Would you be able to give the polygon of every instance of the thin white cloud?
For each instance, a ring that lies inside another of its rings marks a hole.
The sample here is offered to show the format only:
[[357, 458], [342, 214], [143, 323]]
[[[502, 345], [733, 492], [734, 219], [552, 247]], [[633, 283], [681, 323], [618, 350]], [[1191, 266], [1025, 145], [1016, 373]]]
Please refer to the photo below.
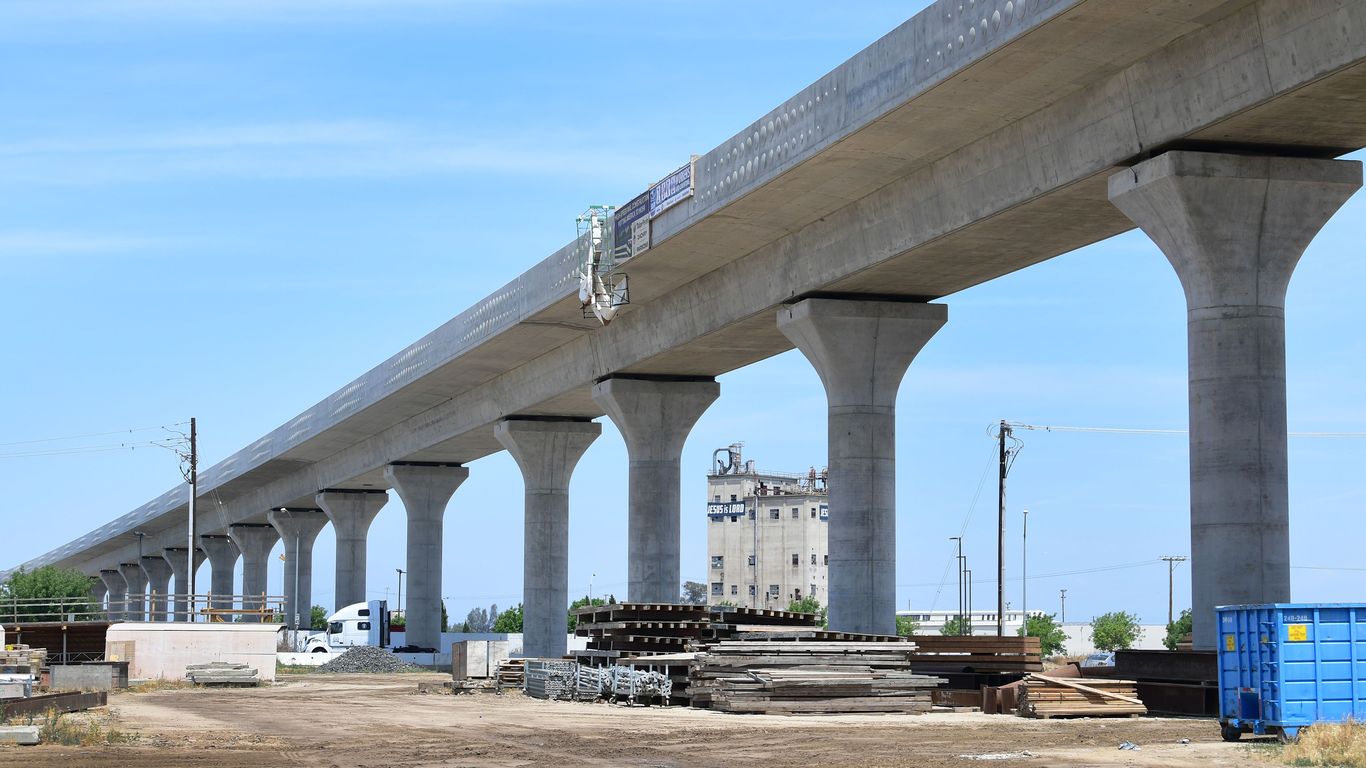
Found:
[[125, 21], [164, 23], [278, 23], [372, 21], [378, 17], [412, 21], [414, 12], [423, 12], [421, 20], [430, 20], [433, 13], [475, 22], [484, 14], [531, 4], [537, 0], [64, 0], [60, 2], [31, 2], [27, 0], [10, 0], [0, 5], [8, 25]]

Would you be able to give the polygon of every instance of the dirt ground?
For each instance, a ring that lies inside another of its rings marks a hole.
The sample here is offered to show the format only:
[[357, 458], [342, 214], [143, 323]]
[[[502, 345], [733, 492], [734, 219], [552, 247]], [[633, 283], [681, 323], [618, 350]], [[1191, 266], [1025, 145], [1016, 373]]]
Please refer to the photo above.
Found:
[[[101, 722], [132, 737], [130, 743], [96, 747], [0, 747], [0, 764], [35, 768], [212, 766], [254, 768], [312, 766], [328, 768], [563, 766], [738, 766], [771, 768], [825, 766], [970, 766], [979, 764], [1045, 766], [1269, 766], [1264, 756], [1244, 745], [1221, 743], [1214, 721], [1170, 718], [1039, 720], [972, 714], [797, 716], [732, 715], [701, 710], [540, 701], [513, 694], [446, 695], [417, 693], [417, 682], [450, 678], [436, 674], [356, 675], [309, 674], [283, 677], [276, 685], [254, 689], [175, 689], [113, 695]], [[967, 757], [1010, 753], [1009, 759], [984, 760]], [[1124, 740], [1141, 745], [1137, 752], [1117, 749]]]

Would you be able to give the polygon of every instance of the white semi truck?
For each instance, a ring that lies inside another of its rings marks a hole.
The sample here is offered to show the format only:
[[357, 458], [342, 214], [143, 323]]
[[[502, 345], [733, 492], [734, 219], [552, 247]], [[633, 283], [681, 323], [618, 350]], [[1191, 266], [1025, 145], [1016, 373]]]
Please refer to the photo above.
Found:
[[390, 626], [387, 601], [376, 600], [345, 606], [327, 618], [326, 631], [319, 633], [310, 634], [305, 641], [305, 651], [311, 653], [343, 653], [354, 646], [372, 646], [386, 648], [390, 647]]

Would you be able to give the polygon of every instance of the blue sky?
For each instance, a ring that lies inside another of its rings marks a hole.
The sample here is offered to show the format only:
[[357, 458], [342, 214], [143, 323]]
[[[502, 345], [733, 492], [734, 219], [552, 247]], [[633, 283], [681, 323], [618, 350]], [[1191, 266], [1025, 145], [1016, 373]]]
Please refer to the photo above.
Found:
[[[572, 239], [575, 215], [592, 202], [624, 202], [695, 153], [701, 153], [908, 18], [923, 3], [687, 2], [579, 4], [530, 0], [203, 0], [0, 2], [0, 270], [4, 284], [0, 444], [199, 419], [205, 463], [213, 464], [296, 415]], [[901, 390], [898, 415], [899, 605], [952, 607], [951, 537], [963, 530], [982, 608], [994, 597], [994, 484], [988, 470], [993, 422], [1184, 429], [1186, 412], [1184, 303], [1175, 276], [1155, 246], [1133, 232], [945, 299], [952, 318], [916, 361]], [[1068, 588], [1068, 619], [1124, 608], [1151, 622], [1166, 620], [1166, 554], [1187, 554], [1187, 452], [1184, 437], [1028, 432], [1011, 480], [1009, 570], [1018, 579], [1020, 509], [1030, 512], [1030, 605], [1056, 609], [1059, 588]], [[1302, 260], [1288, 297], [1289, 410], [1291, 430], [1366, 432], [1358, 288], [1365, 283], [1366, 198], [1358, 196], [1333, 219]], [[762, 468], [797, 471], [825, 463], [824, 397], [817, 377], [796, 351], [722, 377], [722, 396], [693, 431], [684, 456], [684, 578], [705, 580], [705, 477], [711, 451], [739, 439]], [[27, 446], [0, 445], [0, 473], [10, 480], [0, 564], [10, 566], [81, 535], [177, 483], [175, 458], [160, 449], [18, 457]], [[1291, 439], [1293, 595], [1299, 601], [1361, 600], [1366, 582], [1360, 555], [1364, 439]], [[517, 603], [521, 586], [521, 480], [503, 453], [477, 462], [447, 512], [444, 592], [453, 618], [475, 605]], [[625, 448], [606, 419], [602, 436], [579, 465], [571, 492], [571, 592], [625, 593]], [[404, 563], [403, 510], [396, 495], [371, 528], [368, 591], [383, 598]], [[331, 604], [333, 537], [329, 528], [318, 538], [314, 601]], [[1177, 606], [1189, 604], [1185, 566], [1177, 579]], [[272, 592], [281, 584], [280, 561], [272, 560]]]

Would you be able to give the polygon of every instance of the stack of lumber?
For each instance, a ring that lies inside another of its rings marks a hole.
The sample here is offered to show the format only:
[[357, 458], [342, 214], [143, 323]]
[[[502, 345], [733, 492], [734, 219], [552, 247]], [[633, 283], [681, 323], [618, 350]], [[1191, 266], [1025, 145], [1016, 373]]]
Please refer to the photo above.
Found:
[[525, 668], [523, 659], [505, 659], [498, 662], [495, 675], [495, 689], [500, 692], [504, 689], [523, 689], [525, 679]]
[[30, 675], [36, 678], [40, 676], [40, 670], [46, 661], [47, 650], [43, 648], [35, 648], [22, 644], [5, 645], [0, 652], [0, 674], [15, 675]]
[[224, 687], [254, 687], [259, 683], [257, 670], [247, 664], [227, 662], [212, 662], [203, 664], [186, 665], [186, 678], [195, 685], [206, 685]]
[[1071, 679], [1034, 674], [1026, 679], [1019, 695], [1018, 713], [1022, 716], [1042, 718], [1071, 717], [1136, 716], [1146, 714], [1148, 710], [1137, 696], [1135, 681], [1091, 678]]
[[1043, 668], [1040, 641], [1039, 637], [955, 636], [916, 635], [913, 639], [917, 647], [912, 657], [912, 669], [926, 672], [977, 672], [1008, 673], [1041, 672]]
[[921, 713], [931, 710], [930, 691], [943, 680], [911, 672], [909, 658], [915, 646], [909, 643], [844, 643], [821, 641], [786, 640], [773, 642], [753, 641], [720, 642], [694, 660], [690, 679], [691, 705], [726, 711], [777, 714], [879, 712]]

